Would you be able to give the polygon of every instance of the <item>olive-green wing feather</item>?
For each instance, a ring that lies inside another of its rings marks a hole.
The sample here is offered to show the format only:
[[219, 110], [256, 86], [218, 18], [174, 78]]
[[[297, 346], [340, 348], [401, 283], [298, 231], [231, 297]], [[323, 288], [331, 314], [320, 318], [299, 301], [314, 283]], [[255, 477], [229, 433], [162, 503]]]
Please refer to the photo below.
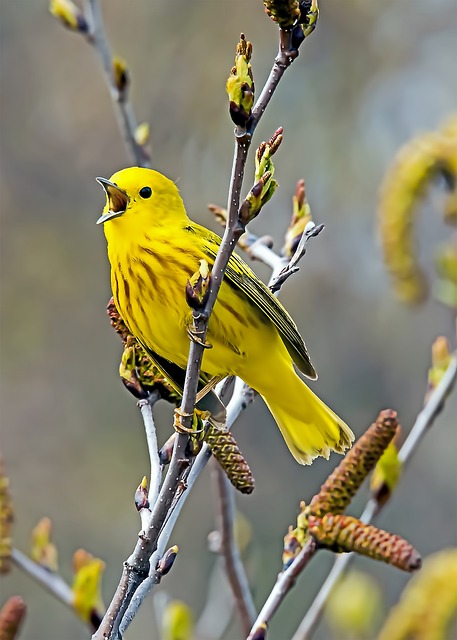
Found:
[[[275, 325], [288, 351], [299, 370], [311, 379], [316, 379], [317, 375], [309, 356], [305, 343], [300, 335], [294, 322], [286, 310], [269, 289], [237, 254], [232, 254], [226, 271], [225, 277], [229, 284], [245, 294]], [[214, 261], [221, 239], [215, 234], [211, 234], [206, 247], [209, 257]]]

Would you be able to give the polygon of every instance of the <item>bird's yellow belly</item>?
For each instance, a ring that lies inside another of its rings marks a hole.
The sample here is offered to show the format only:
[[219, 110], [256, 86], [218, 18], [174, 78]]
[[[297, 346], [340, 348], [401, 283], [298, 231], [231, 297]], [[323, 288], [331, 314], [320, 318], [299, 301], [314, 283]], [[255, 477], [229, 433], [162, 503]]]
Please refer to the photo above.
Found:
[[[146, 346], [167, 359], [181, 366], [186, 365], [189, 342], [186, 336], [184, 304], [177, 304], [177, 291], [180, 287], [177, 281], [174, 287], [165, 286], [162, 279], [153, 280], [134, 268], [127, 275], [121, 270], [112, 269], [112, 288], [115, 301], [121, 315], [132, 333]], [[184, 292], [182, 295], [185, 302]]]
[[[178, 272], [151, 278], [134, 268], [128, 273], [112, 268], [112, 286], [114, 298], [119, 311], [132, 333], [143, 343], [161, 356], [183, 368], [186, 367], [190, 344], [187, 329], [192, 323], [191, 311], [185, 300], [185, 287], [190, 274]], [[212, 346], [211, 350], [206, 348], [203, 359], [202, 370], [211, 376], [220, 375], [240, 375], [248, 359], [252, 361], [258, 359], [272, 335], [277, 333], [271, 323], [267, 322], [249, 302], [230, 288], [227, 284], [223, 283], [209, 323], [207, 340]]]

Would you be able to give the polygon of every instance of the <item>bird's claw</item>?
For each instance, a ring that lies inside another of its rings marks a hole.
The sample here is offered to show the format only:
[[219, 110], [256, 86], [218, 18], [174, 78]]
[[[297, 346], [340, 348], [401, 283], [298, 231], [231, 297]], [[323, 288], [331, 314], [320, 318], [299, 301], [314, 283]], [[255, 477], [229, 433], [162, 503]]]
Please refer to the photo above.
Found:
[[179, 408], [175, 408], [174, 413], [173, 427], [177, 433], [184, 434], [188, 434], [195, 435], [200, 434], [204, 432], [204, 428], [199, 429], [195, 429], [192, 427], [187, 427], [182, 423], [182, 419], [188, 417], [192, 417], [193, 419], [194, 413], [188, 413], [184, 412]]
[[187, 330], [188, 335], [192, 341], [200, 345], [205, 349], [209, 349], [214, 348], [212, 344], [201, 339], [200, 336], [204, 333], [201, 331], [197, 331], [193, 329], [188, 327]]

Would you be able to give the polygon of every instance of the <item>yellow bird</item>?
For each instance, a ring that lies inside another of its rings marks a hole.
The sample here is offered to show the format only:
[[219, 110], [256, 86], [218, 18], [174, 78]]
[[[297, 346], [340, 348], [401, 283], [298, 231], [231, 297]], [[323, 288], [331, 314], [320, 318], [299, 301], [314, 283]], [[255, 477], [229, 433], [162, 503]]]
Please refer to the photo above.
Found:
[[[200, 260], [206, 260], [211, 269], [221, 241], [220, 237], [189, 219], [176, 185], [160, 173], [150, 169], [132, 167], [117, 172], [109, 180], [98, 178], [106, 193], [106, 205], [97, 223], [103, 223], [111, 268], [111, 285], [116, 306], [129, 329], [174, 386], [180, 391], [189, 350], [188, 329], [193, 321], [185, 296], [187, 280], [198, 270]], [[209, 322], [207, 338], [214, 348], [205, 350], [202, 366], [202, 381], [218, 376], [237, 375], [262, 396], [274, 417], [292, 454], [299, 463], [308, 464], [318, 455], [328, 458], [331, 451], [342, 452], [351, 445], [354, 437], [348, 426], [310, 390], [294, 370], [294, 363], [303, 374], [312, 379], [317, 377], [306, 348], [294, 322], [281, 304], [241, 258], [233, 253]]]

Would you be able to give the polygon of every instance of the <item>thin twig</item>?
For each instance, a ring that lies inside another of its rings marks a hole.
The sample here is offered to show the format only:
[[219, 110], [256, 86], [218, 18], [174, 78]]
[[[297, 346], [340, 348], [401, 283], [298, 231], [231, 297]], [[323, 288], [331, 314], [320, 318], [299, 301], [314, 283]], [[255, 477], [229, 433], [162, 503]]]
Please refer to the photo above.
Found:
[[316, 542], [310, 536], [290, 566], [284, 571], [280, 573], [274, 586], [256, 620], [248, 637], [248, 640], [252, 640], [260, 629], [269, 623], [286, 596], [295, 584], [297, 578], [309, 562], [316, 552]]
[[[457, 378], [457, 352], [452, 357], [447, 369], [439, 383], [431, 394], [425, 406], [418, 415], [414, 424], [398, 455], [399, 460], [405, 468], [424, 436], [433, 423], [442, 408], [447, 396], [456, 382]], [[320, 620], [327, 601], [334, 587], [344, 574], [354, 558], [355, 553], [349, 553], [337, 557], [330, 572], [291, 640], [306, 640], [310, 638]], [[359, 520], [368, 524], [373, 521], [383, 506], [372, 497], [368, 502]]]
[[186, 471], [190, 470], [189, 460], [186, 456], [186, 451], [188, 436], [184, 434], [178, 434], [169, 468], [155, 504], [152, 508], [148, 526], [141, 534], [138, 539], [133, 552], [124, 563], [123, 570], [118, 586], [99, 628], [92, 638], [96, 640], [100, 640], [104, 638], [118, 638], [119, 630], [123, 618], [138, 588], [150, 575], [150, 564], [151, 556], [157, 548], [159, 535], [164, 524], [179, 503], [177, 496], [181, 496], [187, 486], [186, 481]]
[[279, 31], [280, 37], [278, 53], [264, 87], [253, 109], [248, 131], [251, 136], [258, 124], [276, 89], [279, 82], [287, 69], [298, 56], [298, 50], [292, 47], [292, 31], [280, 29]]
[[305, 254], [307, 249], [307, 244], [310, 239], [319, 235], [324, 228], [324, 224], [315, 225], [314, 222], [309, 222], [301, 236], [296, 250], [290, 260], [272, 281], [269, 286], [271, 291], [274, 293], [279, 290], [284, 283], [288, 278], [299, 270], [298, 264]]
[[144, 580], [134, 594], [119, 626], [119, 630], [118, 635], [122, 638], [125, 632], [130, 625], [144, 599], [151, 589], [160, 584], [162, 579], [168, 572], [169, 568], [164, 572], [161, 563], [165, 561], [166, 562], [167, 555], [172, 551], [176, 558], [177, 549], [171, 548], [163, 554], [161, 558], [153, 564], [151, 563], [151, 569], [150, 574], [147, 579]]
[[243, 633], [248, 635], [256, 615], [256, 611], [246, 575], [234, 534], [234, 521], [235, 517], [234, 496], [232, 485], [221, 467], [217, 466], [215, 470], [216, 476], [219, 507], [220, 552], [224, 558], [227, 575], [235, 600], [235, 605], [238, 612]]
[[248, 242], [253, 241], [247, 245], [247, 252], [250, 257], [263, 263], [270, 267], [274, 274], [279, 273], [288, 262], [289, 258], [281, 256], [278, 254], [264, 242], [263, 243], [262, 238], [258, 238], [251, 233]]
[[157, 437], [155, 425], [153, 417], [152, 408], [157, 400], [161, 397], [158, 392], [146, 400], [140, 400], [138, 403], [143, 419], [148, 447], [150, 462], [150, 478], [148, 496], [149, 502], [152, 506], [156, 501], [159, 494], [162, 475], [162, 466], [159, 458]]
[[128, 629], [144, 599], [152, 589], [160, 583], [159, 575], [157, 571], [151, 571], [151, 575], [142, 582], [134, 594], [125, 613], [119, 626], [119, 634], [122, 639], [127, 629]]
[[[12, 554], [12, 560], [15, 565], [35, 580], [56, 598], [75, 613], [73, 592], [71, 588], [59, 574], [51, 572], [34, 561], [17, 549], [13, 547]], [[89, 627], [93, 630], [93, 625], [89, 623]]]
[[127, 90], [121, 91], [117, 88], [114, 75], [112, 52], [105, 32], [102, 14], [99, 0], [85, 0], [85, 15], [89, 28], [87, 35], [88, 42], [93, 45], [100, 58], [113, 102], [120, 130], [133, 161], [137, 166], [150, 167], [150, 160], [145, 148], [136, 141], [135, 134], [137, 127], [137, 122], [127, 95]]

